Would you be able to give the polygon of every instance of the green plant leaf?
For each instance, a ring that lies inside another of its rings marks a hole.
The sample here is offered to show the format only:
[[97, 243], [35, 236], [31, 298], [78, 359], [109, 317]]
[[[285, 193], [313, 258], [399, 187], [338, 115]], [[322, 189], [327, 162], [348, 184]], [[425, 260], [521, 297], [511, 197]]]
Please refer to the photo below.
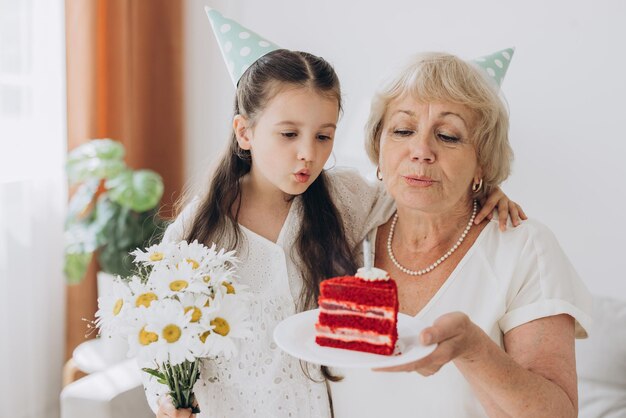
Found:
[[161, 176], [151, 170], [139, 170], [133, 171], [129, 170], [125, 170], [107, 181], [106, 186], [109, 190], [111, 200], [137, 212], [143, 212], [151, 209], [157, 206], [161, 199], [163, 192], [163, 185]]
[[160, 238], [165, 222], [156, 215], [156, 209], [146, 212], [138, 213], [112, 202], [110, 204], [116, 208], [115, 217], [109, 221], [100, 234], [99, 242], [105, 243], [101, 247], [98, 253], [98, 260], [103, 271], [124, 276], [130, 275], [137, 268], [132, 263], [133, 257], [128, 253], [138, 248], [144, 248], [149, 246]]
[[163, 379], [165, 378], [164, 374], [157, 369], [146, 368], [142, 368], [143, 371], [159, 379]]
[[64, 261], [64, 272], [68, 284], [77, 284], [81, 282], [85, 275], [94, 253], [66, 253]]
[[66, 230], [64, 235], [65, 251], [66, 254], [72, 254], [91, 253], [95, 251], [99, 246], [96, 227], [91, 219], [71, 224]]
[[99, 180], [94, 179], [85, 182], [79, 186], [73, 194], [69, 202], [66, 217], [66, 228], [73, 223], [79, 222], [92, 215], [85, 212], [93, 198], [98, 188]]
[[103, 195], [98, 200], [94, 211], [95, 215], [93, 223], [93, 230], [96, 236], [98, 247], [111, 244], [115, 246], [114, 238], [109, 230], [113, 228], [113, 224], [116, 222], [122, 208], [117, 204], [111, 201], [108, 197]]
[[127, 165], [123, 162], [124, 154], [124, 148], [122, 144], [116, 141], [109, 139], [94, 139], [76, 148], [69, 153], [66, 165], [66, 170], [70, 184], [75, 184], [90, 179], [112, 178], [125, 169]]

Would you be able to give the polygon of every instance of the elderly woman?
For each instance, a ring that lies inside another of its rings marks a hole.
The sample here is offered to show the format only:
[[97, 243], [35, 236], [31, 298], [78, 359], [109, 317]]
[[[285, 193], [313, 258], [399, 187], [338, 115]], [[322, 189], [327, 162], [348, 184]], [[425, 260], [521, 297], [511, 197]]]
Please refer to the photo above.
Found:
[[372, 161], [378, 165], [378, 174], [393, 202], [381, 212], [381, 224], [371, 235], [375, 251], [375, 266], [388, 271], [398, 285], [400, 312], [433, 324], [419, 335], [424, 344], [438, 344], [430, 355], [414, 363], [383, 370], [334, 370], [345, 379], [330, 386], [336, 417], [573, 417], [577, 416], [577, 383], [573, 339], [587, 335], [583, 327], [589, 324], [590, 299], [586, 290], [552, 233], [540, 223], [529, 219], [516, 228], [500, 231], [496, 221], [485, 220], [474, 226], [477, 202], [509, 176], [512, 153], [508, 140], [508, 114], [496, 87], [478, 68], [449, 54], [431, 53], [420, 56], [374, 98], [368, 127], [367, 150]]

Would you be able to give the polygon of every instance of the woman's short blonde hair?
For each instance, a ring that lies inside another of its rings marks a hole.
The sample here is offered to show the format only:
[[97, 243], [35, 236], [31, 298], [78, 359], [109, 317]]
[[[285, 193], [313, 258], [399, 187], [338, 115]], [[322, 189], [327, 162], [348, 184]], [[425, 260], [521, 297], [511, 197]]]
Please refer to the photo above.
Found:
[[477, 197], [487, 196], [492, 189], [504, 181], [510, 175], [513, 153], [508, 140], [509, 120], [507, 107], [499, 95], [499, 88], [480, 68], [449, 54], [432, 52], [418, 55], [396, 76], [392, 78], [377, 92], [372, 100], [370, 114], [366, 127], [366, 150], [370, 159], [377, 166], [379, 161], [380, 141], [384, 118], [389, 105], [394, 100], [408, 95], [422, 102], [449, 102], [464, 105], [475, 113], [477, 122], [471, 140], [477, 152], [478, 164], [483, 169], [483, 188]]

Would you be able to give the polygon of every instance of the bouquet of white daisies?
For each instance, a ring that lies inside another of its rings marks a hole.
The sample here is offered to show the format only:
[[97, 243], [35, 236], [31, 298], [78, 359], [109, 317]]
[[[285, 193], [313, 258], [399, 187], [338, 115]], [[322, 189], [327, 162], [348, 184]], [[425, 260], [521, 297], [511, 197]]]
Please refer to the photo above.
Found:
[[209, 248], [197, 242], [189, 243], [183, 241], [179, 243], [163, 243], [149, 247], [144, 251], [138, 249], [131, 253], [137, 266], [137, 274], [127, 278], [117, 277], [111, 291], [98, 299], [99, 310], [96, 314], [96, 324], [102, 337], [121, 336], [127, 338], [129, 343], [129, 356], [137, 356], [139, 364], [152, 366], [142, 369], [153, 376], [161, 383], [167, 385], [174, 404], [178, 408], [191, 408], [195, 414], [199, 412], [192, 389], [199, 376], [199, 363], [204, 359], [220, 357], [229, 358], [237, 353], [237, 341], [252, 336], [251, 325], [248, 318], [246, 286], [236, 283], [235, 268], [237, 261], [233, 251], [217, 250], [215, 245]]

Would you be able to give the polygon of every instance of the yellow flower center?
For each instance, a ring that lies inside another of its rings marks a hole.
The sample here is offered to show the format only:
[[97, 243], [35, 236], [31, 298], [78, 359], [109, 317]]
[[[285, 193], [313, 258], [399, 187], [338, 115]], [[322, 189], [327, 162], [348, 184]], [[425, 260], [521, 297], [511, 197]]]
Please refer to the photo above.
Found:
[[163, 260], [164, 256], [164, 254], [160, 252], [155, 252], [150, 255], [149, 258], [152, 261], [159, 261]]
[[211, 277], [212, 276], [208, 275], [203, 277], [203, 281], [206, 283], [209, 283], [211, 279]]
[[173, 343], [179, 340], [180, 337], [182, 332], [181, 330], [178, 326], [173, 324], [170, 324], [163, 328], [163, 338], [169, 343]]
[[169, 284], [169, 288], [173, 291], [180, 291], [188, 287], [188, 282], [184, 280], [175, 280]]
[[136, 300], [136, 307], [142, 306], [142, 305], [146, 307], [147, 308], [150, 306], [151, 302], [158, 299], [157, 295], [151, 292], [150, 292], [139, 295]]
[[210, 333], [210, 331], [207, 331], [205, 332], [200, 335], [200, 340], [203, 342], [201, 343], [205, 343], [207, 338]]
[[235, 294], [235, 289], [233, 285], [232, 287], [232, 284], [228, 282], [224, 281], [222, 284], [227, 290], [227, 294]]
[[220, 335], [225, 336], [229, 334], [230, 328], [228, 322], [224, 319], [220, 317], [217, 317], [209, 323], [213, 326], [214, 326], [213, 331], [214, 332]]
[[194, 310], [193, 311], [191, 318], [191, 322], [198, 322], [201, 317], [201, 310], [198, 308], [194, 306], [188, 306], [190, 307], [185, 307], [184, 312], [186, 313], [190, 311], [190, 310]]
[[146, 346], [158, 340], [158, 336], [156, 333], [150, 332], [145, 330], [144, 326], [140, 331], [138, 336], [139, 342], [142, 345]]
[[199, 268], [200, 265], [199, 264], [196, 260], [188, 258], [185, 260], [190, 264], [192, 265], [192, 269], [196, 270], [195, 269]]
[[113, 312], [114, 316], [117, 316], [120, 312], [123, 306], [124, 301], [120, 297], [115, 303], [113, 308]]

